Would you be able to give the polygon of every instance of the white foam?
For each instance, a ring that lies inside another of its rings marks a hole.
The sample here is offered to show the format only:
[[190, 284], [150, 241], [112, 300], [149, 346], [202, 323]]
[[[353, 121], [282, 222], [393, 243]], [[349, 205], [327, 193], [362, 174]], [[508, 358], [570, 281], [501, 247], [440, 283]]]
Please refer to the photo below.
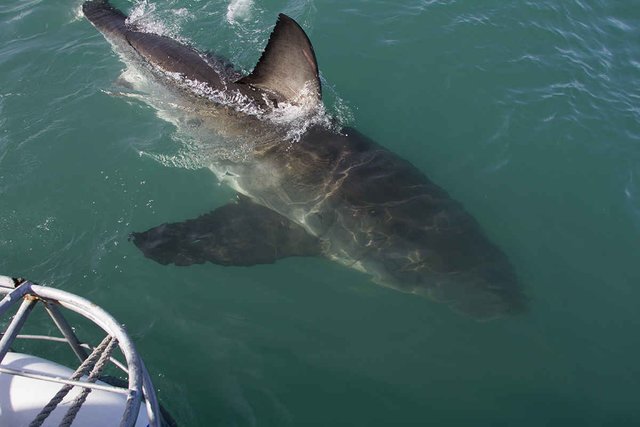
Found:
[[139, 155], [150, 158], [164, 166], [182, 169], [197, 170], [203, 168], [206, 163], [201, 161], [194, 153], [193, 151], [185, 150], [179, 153], [171, 155], [159, 153], [152, 153], [140, 150]]
[[186, 42], [180, 35], [180, 30], [181, 22], [193, 16], [184, 8], [170, 11], [174, 18], [169, 20], [168, 24], [158, 16], [156, 5], [145, 0], [141, 0], [136, 3], [126, 20], [127, 24], [142, 32], [151, 33], [170, 37], [182, 42]]
[[237, 91], [225, 91], [212, 88], [207, 84], [199, 81], [186, 78], [181, 73], [168, 72], [163, 72], [178, 83], [192, 91], [195, 95], [204, 97], [217, 104], [229, 106], [242, 113], [248, 114], [260, 117], [265, 113], [250, 99]]
[[70, 22], [72, 23], [85, 19], [82, 7], [84, 2], [84, 0], [76, 0], [73, 9], [73, 16]]
[[226, 20], [231, 24], [234, 24], [241, 20], [241, 21], [245, 21], [250, 19], [253, 6], [253, 0], [231, 0], [227, 8]]
[[129, 14], [127, 18], [127, 24], [134, 26], [138, 26], [143, 24], [145, 16], [147, 16], [155, 12], [156, 7], [155, 4], [149, 4], [147, 0], [143, 0], [138, 2], [134, 7]]
[[242, 94], [238, 91], [227, 91], [214, 89], [205, 83], [189, 79], [178, 73], [165, 72], [165, 74], [187, 88], [196, 95], [204, 97], [217, 104], [230, 107], [240, 113], [254, 116], [262, 120], [267, 120], [286, 129], [286, 139], [292, 142], [297, 142], [310, 127], [316, 125], [331, 127], [331, 121], [322, 104], [315, 101], [315, 97], [310, 94], [311, 88], [307, 86], [292, 103], [279, 103], [277, 107], [272, 105], [268, 99], [264, 99], [265, 103], [270, 107], [263, 109], [252, 99]]
[[273, 109], [263, 118], [286, 128], [286, 139], [292, 142], [298, 142], [307, 130], [314, 125], [319, 125], [327, 128], [331, 126], [331, 121], [322, 104], [319, 104], [310, 109], [304, 106], [291, 104], [281, 104], [276, 108]]

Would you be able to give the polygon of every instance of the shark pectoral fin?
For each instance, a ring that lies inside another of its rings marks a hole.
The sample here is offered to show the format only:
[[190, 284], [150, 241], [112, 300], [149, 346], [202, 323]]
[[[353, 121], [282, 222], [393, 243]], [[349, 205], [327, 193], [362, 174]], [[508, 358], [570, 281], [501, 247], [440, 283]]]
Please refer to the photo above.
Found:
[[252, 73], [242, 78], [238, 82], [276, 93], [285, 101], [295, 104], [315, 104], [321, 101], [321, 86], [316, 58], [311, 42], [301, 27], [291, 18], [284, 14], [280, 14], [268, 43]]
[[302, 227], [270, 209], [254, 203], [242, 197], [238, 202], [228, 204], [202, 216], [179, 223], [164, 224], [141, 233], [132, 233], [131, 238], [136, 246], [148, 257], [163, 265], [172, 264], [183, 266], [208, 262], [230, 266], [248, 266], [258, 264], [272, 263], [279, 259], [291, 256], [315, 256], [321, 254], [320, 242], [317, 238], [307, 233]]

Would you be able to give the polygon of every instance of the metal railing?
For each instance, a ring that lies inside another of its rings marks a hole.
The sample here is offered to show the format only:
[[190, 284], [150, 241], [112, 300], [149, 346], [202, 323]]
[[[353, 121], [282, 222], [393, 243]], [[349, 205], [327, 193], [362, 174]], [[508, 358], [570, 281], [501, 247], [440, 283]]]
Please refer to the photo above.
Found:
[[[112, 316], [100, 307], [79, 296], [53, 288], [41, 286], [25, 280], [0, 276], [0, 296], [5, 295], [0, 302], [0, 320], [10, 308], [21, 304], [0, 339], [0, 373], [19, 376], [62, 384], [59, 394], [65, 395], [72, 387], [83, 387], [85, 397], [91, 390], [96, 389], [126, 395], [120, 427], [134, 426], [137, 420], [141, 405], [144, 400], [150, 427], [160, 427], [160, 411], [158, 401], [146, 367], [124, 329]], [[13, 369], [2, 366], [2, 361], [16, 339], [41, 340], [68, 344], [81, 363], [73, 377], [67, 379], [23, 369]], [[81, 342], [63, 315], [60, 307], [64, 308], [79, 314], [93, 323], [107, 333], [102, 345], [95, 348]], [[38, 303], [42, 304], [47, 313], [61, 333], [62, 337], [43, 335], [21, 335], [20, 332], [33, 309]], [[110, 362], [128, 375], [127, 388], [96, 382], [103, 368], [99, 364]], [[122, 363], [111, 356], [111, 351], [115, 346], [119, 347], [127, 363]], [[73, 421], [72, 409], [76, 412], [83, 402], [78, 402], [78, 408], [70, 408], [65, 418], [72, 420], [67, 425]], [[38, 416], [45, 419], [48, 415], [46, 406]], [[32, 422], [33, 426], [39, 425], [37, 419]], [[55, 406], [53, 398], [49, 405]], [[86, 375], [91, 368], [91, 375]]]

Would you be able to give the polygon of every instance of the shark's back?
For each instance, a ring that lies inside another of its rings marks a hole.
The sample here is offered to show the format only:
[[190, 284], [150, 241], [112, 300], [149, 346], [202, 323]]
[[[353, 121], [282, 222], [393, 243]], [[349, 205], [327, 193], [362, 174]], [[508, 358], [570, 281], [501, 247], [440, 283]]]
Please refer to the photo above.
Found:
[[110, 5], [106, 0], [92, 0], [84, 3], [82, 9], [85, 16], [90, 22], [106, 36], [124, 38], [127, 31], [126, 22], [127, 16], [119, 10]]
[[[371, 274], [377, 283], [407, 292], [427, 295], [439, 301], [448, 303], [457, 310], [482, 318], [520, 311], [524, 308], [524, 299], [515, 273], [506, 255], [487, 238], [480, 225], [461, 205], [408, 161], [379, 145], [354, 129], [344, 128], [341, 133], [315, 126], [296, 144], [290, 147], [274, 146], [268, 156], [273, 170], [282, 171], [285, 176], [275, 185], [256, 186], [256, 195], [282, 214], [299, 222], [311, 233], [320, 239], [326, 256]], [[306, 213], [302, 219], [296, 214], [302, 205]]]

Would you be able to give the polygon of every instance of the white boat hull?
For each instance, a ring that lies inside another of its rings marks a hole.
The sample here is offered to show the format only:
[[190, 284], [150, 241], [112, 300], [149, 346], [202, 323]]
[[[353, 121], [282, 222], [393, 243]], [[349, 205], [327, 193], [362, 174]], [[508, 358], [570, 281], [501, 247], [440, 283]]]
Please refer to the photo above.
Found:
[[[0, 426], [20, 427], [29, 425], [42, 409], [64, 384], [19, 376], [0, 373]], [[79, 427], [87, 426], [96, 427], [108, 427], [119, 426], [125, 406], [126, 395], [100, 390], [92, 390], [85, 402], [80, 409], [72, 425]], [[31, 355], [9, 352], [4, 358], [0, 366], [11, 369], [25, 371], [67, 379], [72, 376], [73, 370], [51, 361]], [[43, 426], [58, 426], [82, 389], [78, 387], [74, 387], [45, 421]], [[142, 404], [135, 427], [145, 427], [149, 424], [146, 412]], [[97, 384], [104, 384], [98, 380]]]

